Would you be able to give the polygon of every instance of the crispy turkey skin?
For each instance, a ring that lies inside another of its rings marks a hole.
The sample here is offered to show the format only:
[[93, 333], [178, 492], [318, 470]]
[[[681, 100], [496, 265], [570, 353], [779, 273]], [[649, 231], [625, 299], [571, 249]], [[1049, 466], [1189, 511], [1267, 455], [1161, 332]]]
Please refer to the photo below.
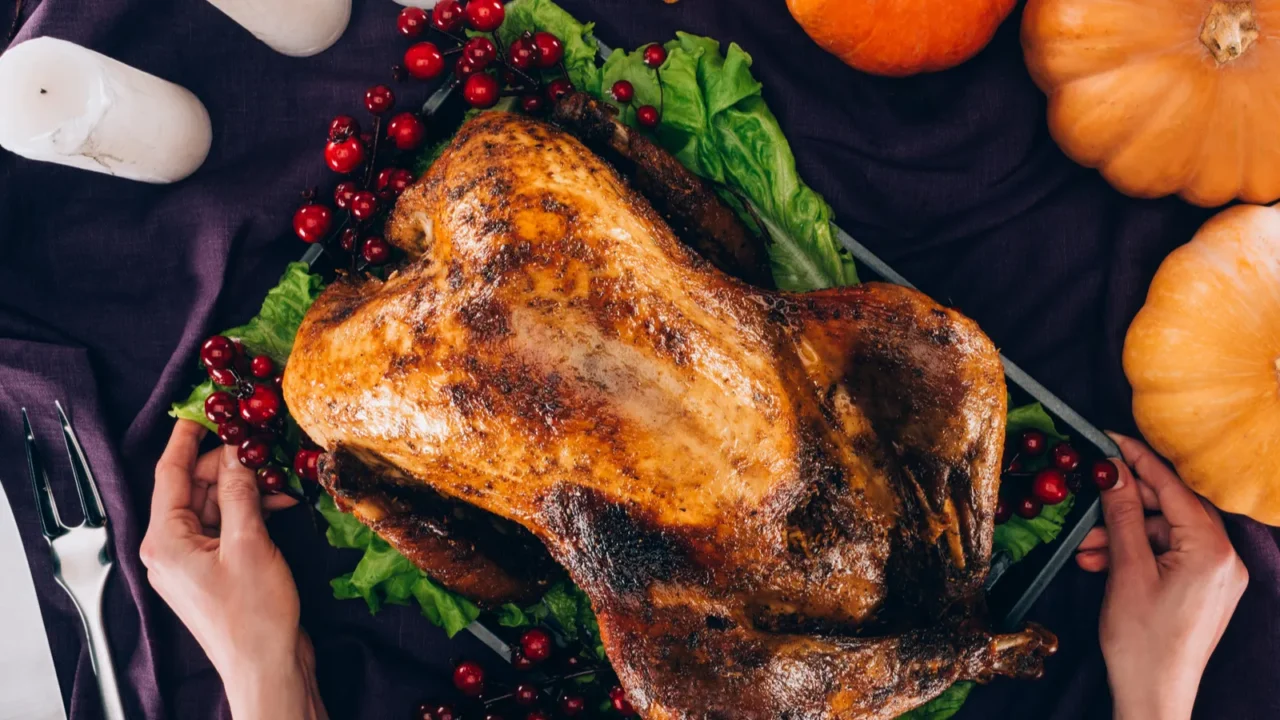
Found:
[[[387, 226], [388, 239], [409, 256], [387, 280], [343, 277], [326, 288], [302, 322], [284, 381], [285, 399], [302, 430], [330, 452], [354, 459], [382, 479], [461, 501], [532, 532], [592, 600], [609, 658], [637, 708], [645, 718], [891, 718], [928, 700], [957, 680], [1037, 674], [1054, 640], [1040, 628], [994, 637], [982, 627], [981, 588], [990, 558], [1007, 395], [997, 351], [973, 322], [912, 290], [879, 283], [798, 295], [757, 289], [725, 275], [691, 252], [609, 166], [565, 132], [530, 118], [491, 111], [468, 122], [422, 180], [401, 197]], [[376, 492], [334, 494], [368, 523], [388, 502]], [[436, 577], [448, 576], [403, 533], [387, 538]]]

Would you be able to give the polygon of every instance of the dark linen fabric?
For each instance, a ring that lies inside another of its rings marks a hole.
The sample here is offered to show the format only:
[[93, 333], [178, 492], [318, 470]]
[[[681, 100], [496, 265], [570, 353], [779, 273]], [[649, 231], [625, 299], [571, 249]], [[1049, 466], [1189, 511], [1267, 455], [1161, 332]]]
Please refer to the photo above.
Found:
[[[202, 0], [27, 0], [19, 40], [42, 35], [69, 39], [190, 88], [210, 109], [215, 134], [211, 156], [192, 178], [171, 186], [151, 186], [28, 161], [0, 151], [0, 479], [18, 513], [71, 718], [87, 720], [101, 716], [75, 612], [50, 576], [25, 478], [18, 407], [27, 406], [54, 462], [62, 506], [75, 507], [51, 407], [56, 397], [67, 403], [101, 484], [111, 519], [118, 569], [107, 590], [106, 613], [130, 718], [226, 718], [220, 681], [193, 640], [150, 590], [136, 553], [145, 529], [154, 464], [172, 427], [165, 408], [191, 386], [196, 346], [205, 335], [249, 318], [286, 264], [304, 250], [288, 229], [301, 189], [334, 184], [320, 157], [327, 121], [337, 113], [360, 114], [363, 90], [385, 81], [405, 44], [393, 30], [397, 7], [388, 0], [357, 0], [352, 25], [336, 47], [312, 59], [278, 56]], [[832, 203], [838, 222], [928, 292], [974, 317], [1009, 355], [1098, 424], [1132, 432], [1128, 392], [1119, 361], [1123, 335], [1161, 258], [1189, 238], [1210, 213], [1175, 200], [1141, 201], [1124, 197], [1062, 155], [1046, 132], [1044, 101], [1024, 69], [1014, 14], [980, 57], [952, 71], [900, 80], [864, 76], [817, 49], [792, 21], [782, 0], [562, 0], [580, 18], [596, 21], [598, 37], [616, 47], [668, 39], [678, 29], [738, 42], [751, 53], [767, 99], [787, 131], [804, 177]], [[303, 621], [315, 640], [322, 688], [334, 718], [402, 718], [420, 698], [447, 692], [449, 664], [459, 655], [485, 652], [466, 637], [451, 643], [413, 609], [392, 607], [372, 618], [360, 601], [333, 601], [327, 580], [352, 568], [355, 556], [330, 549], [299, 510], [272, 519], [272, 533], [290, 561], [303, 598]], [[1280, 555], [1277, 532], [1241, 518], [1228, 518], [1231, 535], [1252, 574], [1250, 587], [1209, 668], [1198, 699], [1197, 718], [1280, 718]], [[1096, 632], [1103, 580], [1068, 567], [1031, 615], [1063, 638], [1042, 682], [996, 682], [973, 693], [962, 718], [1079, 718], [1108, 716], [1110, 703]], [[424, 89], [395, 85], [406, 100], [421, 101]], [[6, 28], [15, 0], [2, 0], [0, 20]]]

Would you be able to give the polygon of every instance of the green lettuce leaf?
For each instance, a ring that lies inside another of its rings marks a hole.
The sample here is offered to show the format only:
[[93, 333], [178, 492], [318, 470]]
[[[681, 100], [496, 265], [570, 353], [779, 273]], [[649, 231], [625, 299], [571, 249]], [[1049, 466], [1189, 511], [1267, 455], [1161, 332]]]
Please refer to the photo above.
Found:
[[269, 291], [260, 312], [246, 324], [226, 331], [223, 335], [241, 340], [246, 348], [254, 354], [267, 354], [280, 367], [287, 362], [296, 334], [305, 314], [324, 287], [321, 277], [310, 273], [308, 264], [293, 261], [287, 268], [280, 282]]
[[956, 714], [964, 704], [974, 686], [974, 682], [962, 681], [953, 685], [932, 701], [903, 715], [899, 716], [898, 720], [946, 720]]
[[[295, 261], [288, 265], [278, 284], [269, 291], [258, 314], [243, 325], [226, 331], [221, 334], [241, 341], [248, 352], [254, 355], [267, 354], [280, 367], [287, 362], [298, 329], [306, 312], [324, 287], [321, 277], [311, 273], [307, 264]], [[217, 389], [211, 380], [206, 380], [193, 389], [186, 399], [173, 404], [169, 413], [172, 417], [197, 421], [212, 431], [217, 427], [204, 416], [204, 400]], [[285, 463], [285, 467], [290, 467], [292, 463]], [[289, 449], [296, 449], [296, 444]]]
[[598, 46], [592, 34], [594, 23], [581, 23], [566, 11], [549, 0], [516, 0], [506, 5], [505, 19], [498, 31], [498, 37], [504, 46], [508, 46], [524, 32], [548, 31], [561, 39], [564, 47], [564, 65], [570, 80], [576, 88], [596, 96], [601, 93], [601, 76], [596, 61]]
[[622, 120], [636, 127], [636, 108], [644, 104], [662, 108], [662, 123], [655, 129], [657, 140], [692, 171], [750, 201], [751, 209], [731, 203], [749, 225], [766, 230], [775, 283], [783, 290], [805, 291], [858, 283], [854, 262], [835, 239], [831, 226], [831, 210], [824, 200], [799, 178], [791, 149], [778, 123], [761, 96], [761, 84], [750, 74], [751, 58], [740, 46], [731, 43], [724, 54], [714, 39], [678, 32], [677, 39], [667, 43], [668, 57], [658, 73], [644, 65], [642, 49], [628, 53], [614, 49], [604, 64], [600, 88], [609, 88], [619, 80], [629, 80], [635, 89], [635, 99], [627, 106], [617, 106]]
[[1061, 441], [1068, 438], [1057, 430], [1052, 418], [1038, 401], [1030, 404], [1011, 409], [1007, 417], [1007, 436], [1012, 438], [1029, 429], [1036, 429], [1042, 431], [1049, 437]]
[[325, 537], [333, 547], [364, 550], [364, 554], [353, 571], [330, 582], [336, 599], [363, 598], [372, 612], [378, 612], [385, 603], [404, 605], [415, 599], [424, 615], [434, 624], [443, 628], [451, 637], [475, 620], [481, 611], [474, 604], [438, 585], [387, 543], [373, 533], [352, 515], [342, 512], [328, 494], [322, 494], [317, 501], [317, 508], [329, 524]]

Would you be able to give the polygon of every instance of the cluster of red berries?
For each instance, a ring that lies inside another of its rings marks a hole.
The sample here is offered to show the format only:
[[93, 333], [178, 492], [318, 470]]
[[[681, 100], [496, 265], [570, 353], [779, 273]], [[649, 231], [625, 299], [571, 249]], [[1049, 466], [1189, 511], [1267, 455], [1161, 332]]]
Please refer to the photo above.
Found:
[[[463, 696], [481, 702], [483, 709], [477, 716], [489, 720], [502, 720], [507, 717], [534, 720], [587, 717], [587, 697], [565, 689], [556, 691], [555, 686], [574, 679], [598, 673], [601, 669], [584, 667], [580, 656], [569, 654], [564, 659], [564, 674], [547, 680], [542, 686], [528, 681], [518, 683], [515, 687], [491, 692], [486, 684], [486, 674], [482, 665], [474, 660], [463, 660], [453, 668], [453, 684]], [[529, 670], [550, 660], [555, 646], [551, 635], [540, 627], [523, 632], [511, 663], [518, 670]], [[413, 720], [461, 720], [465, 715], [452, 705], [424, 701], [415, 711]], [[633, 717], [636, 713], [621, 687], [615, 685], [608, 692], [609, 705], [622, 717]]]
[[531, 114], [541, 112], [548, 101], [555, 102], [574, 89], [567, 77], [560, 77], [543, 84], [541, 73], [559, 67], [563, 73], [564, 46], [560, 38], [549, 32], [529, 32], [513, 41], [508, 48], [501, 48], [495, 36], [477, 35], [466, 39], [465, 31], [494, 34], [505, 21], [505, 8], [500, 0], [444, 0], [435, 5], [429, 14], [420, 8], [410, 7], [401, 10], [397, 24], [401, 34], [415, 41], [430, 29], [455, 44], [444, 50], [435, 42], [426, 40], [416, 42], [404, 52], [403, 67], [407, 75], [420, 80], [433, 80], [452, 68], [455, 84], [460, 84], [465, 101], [472, 107], [483, 109], [493, 107], [503, 95], [519, 96], [521, 109]]
[[[664, 64], [667, 58], [667, 51], [662, 45], [654, 43], [646, 46], [642, 54], [643, 61], [646, 66], [656, 71]], [[610, 90], [611, 97], [618, 103], [622, 105], [629, 105], [634, 98], [634, 85], [625, 79], [614, 82]], [[659, 109], [651, 105], [642, 105], [635, 109], [638, 124], [648, 128], [656, 127], [660, 122], [661, 114]]]
[[[1038, 517], [1046, 505], [1055, 505], [1064, 501], [1070, 493], [1079, 492], [1084, 485], [1081, 470], [1082, 454], [1065, 440], [1049, 446], [1049, 438], [1044, 432], [1032, 429], [1023, 432], [1020, 437], [1017, 451], [1007, 463], [1003, 474], [1006, 481], [1031, 476], [1029, 492], [1011, 503], [1002, 495], [999, 499], [995, 514], [996, 524], [1007, 522], [1014, 514], [1027, 519]], [[1108, 490], [1119, 480], [1116, 466], [1106, 459], [1097, 459], [1089, 468], [1089, 478], [1099, 490]], [[1033, 473], [1024, 472], [1024, 462], [1042, 456], [1049, 452], [1047, 466]], [[1011, 486], [1007, 481], [1005, 487]]]
[[[347, 115], [337, 116], [331, 121], [324, 153], [325, 162], [333, 172], [348, 176], [335, 187], [332, 205], [320, 201], [308, 193], [308, 201], [295, 212], [293, 226], [296, 235], [307, 243], [326, 242], [334, 238], [341, 251], [360, 257], [368, 266], [381, 266], [391, 259], [392, 247], [381, 235], [373, 230], [372, 220], [414, 181], [413, 173], [401, 167], [389, 166], [374, 172], [379, 153], [379, 140], [383, 117], [394, 107], [394, 93], [386, 85], [376, 85], [365, 93], [365, 106], [374, 117], [374, 133], [363, 133], [357, 119]], [[426, 140], [427, 130], [424, 121], [414, 113], [402, 112], [391, 117], [386, 124], [385, 138], [397, 151], [408, 152], [419, 150]], [[345, 212], [347, 217], [339, 223], [336, 218], [337, 211]]]
[[[275, 446], [283, 435], [286, 413], [280, 390], [284, 368], [277, 369], [271, 358], [265, 355], [249, 357], [240, 343], [222, 335], [214, 335], [201, 345], [200, 360], [212, 381], [222, 388], [210, 394], [204, 402], [204, 413], [208, 420], [217, 426], [217, 434], [223, 443], [237, 447], [239, 460], [246, 467], [255, 470], [260, 489], [265, 493], [287, 492], [288, 474], [282, 467], [272, 464]], [[295, 473], [304, 479], [315, 481], [318, 475], [319, 449], [304, 448], [297, 451], [293, 463]]]

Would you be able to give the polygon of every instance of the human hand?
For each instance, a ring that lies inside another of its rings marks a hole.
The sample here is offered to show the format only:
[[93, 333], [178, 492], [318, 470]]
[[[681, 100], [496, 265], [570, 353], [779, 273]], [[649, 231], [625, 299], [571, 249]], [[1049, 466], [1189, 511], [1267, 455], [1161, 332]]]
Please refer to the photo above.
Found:
[[1126, 462], [1115, 461], [1120, 477], [1114, 488], [1101, 492], [1105, 527], [1094, 528], [1081, 543], [1076, 558], [1080, 567], [1091, 572], [1110, 570], [1100, 621], [1100, 638], [1114, 700], [1114, 717], [1118, 720], [1168, 720], [1189, 718], [1202, 673], [1210, 656], [1219, 641], [1248, 582], [1247, 570], [1233, 549], [1217, 511], [1188, 488], [1147, 446], [1131, 438], [1114, 435]]
[[259, 718], [325, 718], [315, 683], [313, 650], [299, 624], [299, 598], [290, 570], [266, 531], [263, 512], [286, 508], [297, 502], [284, 495], [260, 497], [254, 472], [240, 464], [235, 447], [226, 446], [198, 456], [200, 441], [207, 430], [193, 421], [179, 420], [157, 468], [150, 523], [139, 552], [151, 584], [195, 637], [223, 679], [233, 716], [240, 720]]

